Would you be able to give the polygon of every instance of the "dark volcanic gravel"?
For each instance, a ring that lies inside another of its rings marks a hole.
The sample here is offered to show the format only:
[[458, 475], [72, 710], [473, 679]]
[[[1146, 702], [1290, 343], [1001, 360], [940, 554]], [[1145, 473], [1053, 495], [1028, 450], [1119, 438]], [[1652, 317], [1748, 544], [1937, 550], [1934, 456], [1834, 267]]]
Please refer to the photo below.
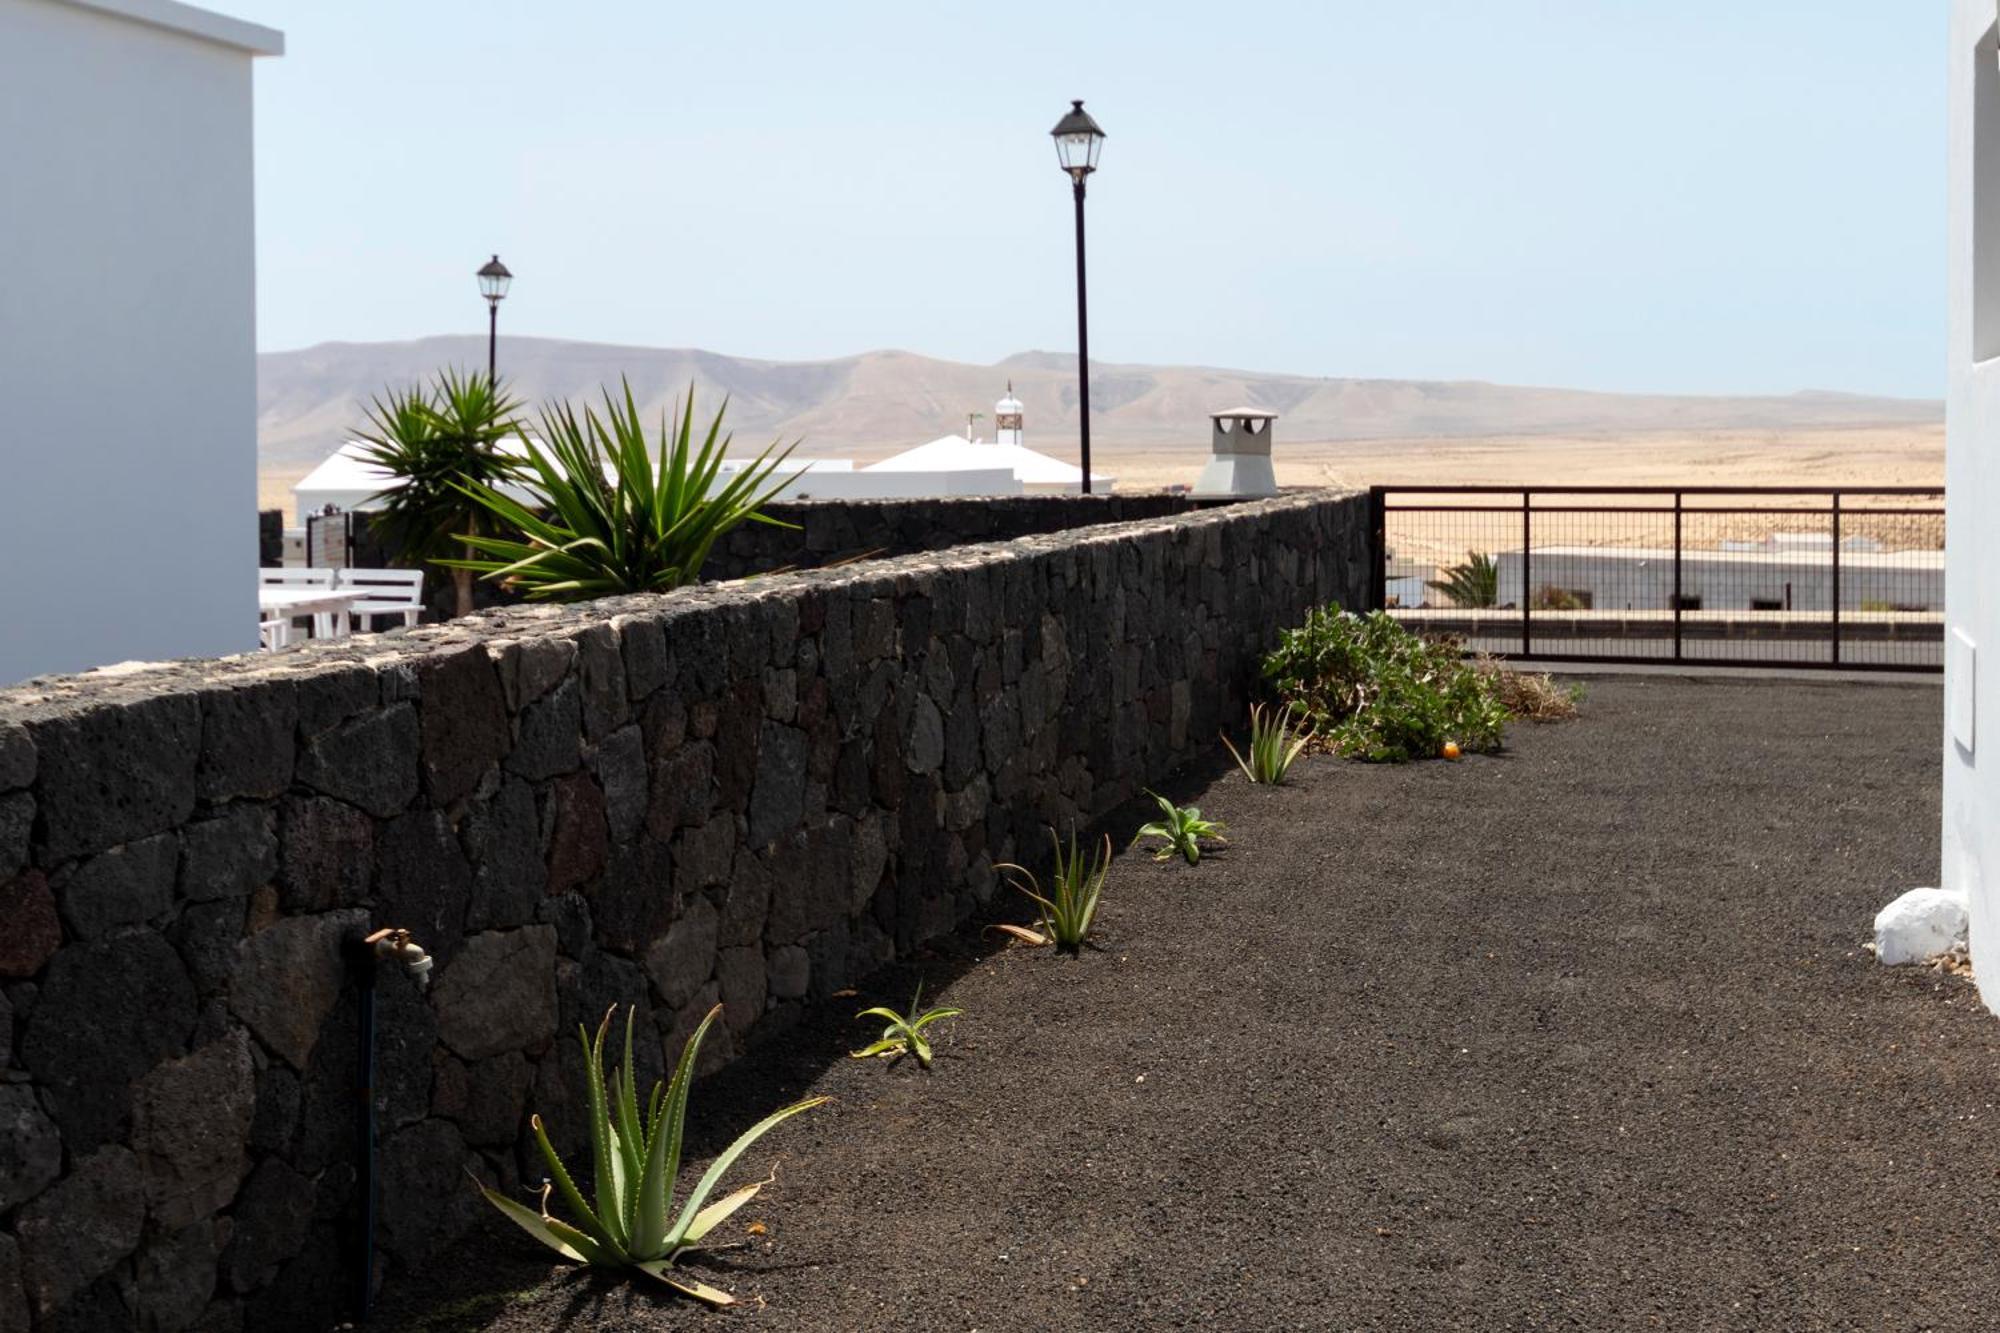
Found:
[[[704, 1152], [781, 1100], [811, 1089], [840, 1098], [766, 1138], [740, 1178], [783, 1158], [779, 1181], [729, 1227], [759, 1220], [768, 1234], [696, 1270], [748, 1302], [727, 1314], [547, 1264], [531, 1242], [497, 1230], [389, 1291], [383, 1326], [401, 1330], [718, 1329], [737, 1321], [779, 1330], [1316, 1329], [1992, 1329], [2000, 1326], [1999, 1029], [1966, 982], [1922, 969], [1880, 969], [1861, 948], [1880, 904], [1937, 874], [1939, 693], [1929, 686], [1619, 677], [1595, 682], [1581, 722], [1515, 729], [1504, 757], [1386, 768], [1312, 759], [1287, 789], [1254, 789], [1233, 772], [1175, 789], [1230, 826], [1232, 849], [1193, 868], [1122, 854], [1106, 896], [1103, 951], [1076, 960], [970, 941], [892, 973], [695, 1090], [692, 1117]], [[905, 1000], [916, 975], [969, 1014], [949, 1029], [933, 1074], [843, 1057], [874, 1032], [847, 1008]]]

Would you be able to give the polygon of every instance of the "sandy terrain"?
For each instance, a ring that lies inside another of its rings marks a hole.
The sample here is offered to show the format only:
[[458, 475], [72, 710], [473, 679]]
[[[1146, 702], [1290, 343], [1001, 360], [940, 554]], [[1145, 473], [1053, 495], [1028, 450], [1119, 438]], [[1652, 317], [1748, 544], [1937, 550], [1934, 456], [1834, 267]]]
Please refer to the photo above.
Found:
[[[1279, 480], [1286, 484], [1515, 484], [1530, 481], [1546, 484], [1942, 485], [1945, 431], [1939, 426], [1770, 431], [1650, 432], [1623, 435], [1313, 442], [1293, 442], [1279, 435], [1274, 454]], [[1105, 450], [1102, 465], [1116, 471], [1121, 487], [1139, 488], [1192, 480], [1206, 457], [1206, 445], [1169, 450]]]

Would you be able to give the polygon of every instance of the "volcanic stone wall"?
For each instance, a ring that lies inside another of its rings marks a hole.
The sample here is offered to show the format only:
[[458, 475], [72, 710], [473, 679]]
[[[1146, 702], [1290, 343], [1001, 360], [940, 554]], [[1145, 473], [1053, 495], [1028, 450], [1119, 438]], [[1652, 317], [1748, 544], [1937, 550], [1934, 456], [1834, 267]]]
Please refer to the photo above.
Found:
[[650, 1079], [710, 1005], [726, 1005], [712, 1064], [988, 905], [997, 860], [1038, 857], [1048, 823], [1089, 822], [1210, 747], [1219, 725], [1239, 722], [1260, 652], [1312, 605], [1364, 596], [1372, 557], [1365, 497], [1323, 493], [573, 608], [511, 608], [447, 625], [254, 656], [62, 677], [0, 694], [0, 1328], [313, 1329], [341, 1316], [355, 1250], [357, 994], [341, 946], [375, 925], [407, 926], [437, 960], [428, 992], [392, 970], [379, 985], [380, 1257], [417, 1267], [469, 1227], [480, 1205], [464, 1171], [511, 1189], [542, 1174], [522, 1131], [536, 1108], [573, 1149], [584, 1120], [573, 1030], [617, 1002], [640, 1006], [640, 1061]]
[[[746, 523], [722, 535], [701, 572], [704, 581], [727, 581], [778, 570], [803, 570], [864, 558], [885, 558], [1091, 526], [1179, 514], [1224, 503], [1165, 492], [1133, 492], [1086, 496], [949, 497], [872, 500], [779, 501], [763, 507], [779, 524]], [[354, 562], [359, 568], [410, 566], [384, 530], [364, 515], [356, 521]], [[425, 600], [431, 620], [448, 619], [456, 607], [449, 571], [427, 566]], [[474, 584], [475, 604], [481, 609], [517, 604], [521, 598], [509, 589], [482, 580]]]

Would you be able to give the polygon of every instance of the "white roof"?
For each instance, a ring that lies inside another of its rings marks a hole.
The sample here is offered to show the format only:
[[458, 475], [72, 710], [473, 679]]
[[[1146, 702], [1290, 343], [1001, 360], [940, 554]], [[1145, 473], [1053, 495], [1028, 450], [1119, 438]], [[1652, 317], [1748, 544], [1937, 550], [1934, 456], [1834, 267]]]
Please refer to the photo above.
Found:
[[197, 38], [245, 52], [253, 56], [276, 56], [284, 53], [284, 35], [277, 30], [171, 0], [61, 0], [74, 7], [113, 15], [167, 31]]
[[[318, 511], [325, 503], [332, 503], [342, 510], [369, 510], [381, 507], [374, 497], [399, 480], [366, 459], [368, 446], [358, 441], [347, 441], [292, 487], [295, 503], [301, 515]], [[497, 445], [501, 451], [526, 459], [526, 450], [517, 437], [509, 436]], [[509, 493], [521, 497], [526, 493], [508, 486]]]
[[[948, 471], [1008, 467], [1024, 485], [1081, 485], [1082, 472], [1079, 467], [1019, 445], [970, 441], [962, 435], [949, 435], [905, 451], [869, 466], [864, 471]], [[1092, 471], [1093, 486], [1113, 484], [1115, 477]]]
[[1267, 410], [1247, 406], [1211, 413], [1211, 419], [1275, 420], [1278, 414]]
[[385, 471], [366, 461], [363, 444], [350, 440], [293, 486], [293, 492], [379, 492], [392, 478]]

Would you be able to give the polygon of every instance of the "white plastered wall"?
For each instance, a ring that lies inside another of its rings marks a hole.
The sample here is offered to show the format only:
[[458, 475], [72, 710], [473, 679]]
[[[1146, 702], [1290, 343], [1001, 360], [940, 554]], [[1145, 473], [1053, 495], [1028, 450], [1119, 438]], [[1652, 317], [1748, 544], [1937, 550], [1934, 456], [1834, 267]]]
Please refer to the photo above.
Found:
[[280, 49], [279, 34], [164, 0], [0, 0], [0, 406], [0, 683], [123, 660], [218, 654], [256, 646], [256, 399], [251, 69], [253, 57]]
[[2000, 500], [2000, 61], [1996, 60], [1994, 0], [1954, 0], [1950, 39], [1949, 332], [1945, 732], [1943, 762], [1942, 872], [1944, 887], [1965, 892], [1971, 905], [1971, 943], [1982, 996], [1990, 1008], [2000, 1009], [2000, 710], [2000, 530], [1991, 513]]

